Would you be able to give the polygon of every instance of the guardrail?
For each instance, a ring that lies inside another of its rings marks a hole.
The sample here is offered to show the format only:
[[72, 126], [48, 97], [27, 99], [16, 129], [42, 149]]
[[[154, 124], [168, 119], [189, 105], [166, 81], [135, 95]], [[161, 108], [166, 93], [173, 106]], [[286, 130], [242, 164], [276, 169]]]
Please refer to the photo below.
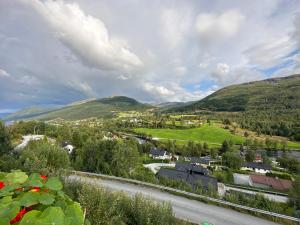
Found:
[[276, 195], [280, 196], [284, 196], [288, 197], [288, 194], [279, 192], [271, 191], [262, 189], [247, 187], [239, 185], [227, 184], [224, 185], [226, 186], [236, 188], [238, 188], [251, 191], [263, 193]]
[[190, 197], [191, 197], [204, 200], [223, 205], [229, 206], [234, 208], [239, 209], [245, 210], [253, 213], [257, 213], [266, 216], [274, 217], [280, 219], [282, 219], [294, 222], [300, 224], [300, 219], [298, 218], [293, 217], [281, 214], [271, 212], [246, 206], [241, 205], [222, 200], [206, 196], [193, 193], [184, 191], [169, 187], [154, 184], [131, 179], [113, 176], [101, 174], [92, 173], [88, 172], [75, 171], [71, 171], [72, 174], [82, 176], [96, 177], [114, 180], [141, 185], [166, 191], [175, 193]]

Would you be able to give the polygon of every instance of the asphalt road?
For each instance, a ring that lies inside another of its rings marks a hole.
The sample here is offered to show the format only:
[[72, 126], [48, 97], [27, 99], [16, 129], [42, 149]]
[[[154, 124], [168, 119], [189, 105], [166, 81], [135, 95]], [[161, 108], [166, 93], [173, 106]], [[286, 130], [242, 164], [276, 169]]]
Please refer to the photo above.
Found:
[[96, 178], [89, 178], [71, 175], [70, 178], [73, 179], [81, 179], [85, 182], [103, 186], [108, 188], [114, 191], [122, 191], [130, 195], [140, 193], [157, 201], [162, 202], [170, 202], [173, 208], [174, 213], [177, 218], [192, 222], [194, 223], [201, 224], [206, 221], [214, 225], [274, 225], [278, 223], [272, 222], [256, 217], [229, 209], [224, 208], [203, 203], [195, 200], [191, 200], [183, 197], [178, 196], [152, 188], [126, 183], [111, 180], [107, 180]]

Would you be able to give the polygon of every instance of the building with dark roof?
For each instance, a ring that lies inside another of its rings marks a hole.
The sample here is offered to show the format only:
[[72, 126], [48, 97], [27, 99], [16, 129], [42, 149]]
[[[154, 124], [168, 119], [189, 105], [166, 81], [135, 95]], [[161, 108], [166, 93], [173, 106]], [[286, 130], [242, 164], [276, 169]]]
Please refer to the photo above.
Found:
[[160, 159], [162, 160], [169, 159], [173, 158], [171, 157], [173, 156], [166, 151], [161, 149], [153, 148], [150, 151], [150, 152], [149, 156], [153, 158], [154, 159]]
[[206, 156], [202, 157], [186, 157], [185, 160], [190, 162], [191, 163], [198, 165], [201, 165], [205, 167], [212, 165], [210, 164], [213, 163], [220, 161], [217, 159], [212, 159], [211, 156]]
[[272, 169], [273, 168], [269, 165], [261, 163], [253, 162], [249, 162], [247, 163], [240, 169], [245, 170], [249, 170], [257, 172], [255, 173], [260, 173], [264, 174], [271, 171]]
[[209, 175], [209, 171], [208, 169], [201, 166], [199, 166], [194, 164], [183, 162], [176, 162], [175, 169], [181, 171], [187, 172], [190, 173], [190, 172], [204, 175]]
[[189, 172], [173, 169], [166, 168], [162, 168], [158, 171], [157, 175], [159, 178], [164, 177], [173, 180], [184, 182], [190, 185], [194, 190], [198, 187], [200, 187], [206, 190], [209, 190], [209, 188], [214, 188], [217, 192], [218, 188], [218, 184], [217, 179], [212, 177], [199, 174], [200, 173]]

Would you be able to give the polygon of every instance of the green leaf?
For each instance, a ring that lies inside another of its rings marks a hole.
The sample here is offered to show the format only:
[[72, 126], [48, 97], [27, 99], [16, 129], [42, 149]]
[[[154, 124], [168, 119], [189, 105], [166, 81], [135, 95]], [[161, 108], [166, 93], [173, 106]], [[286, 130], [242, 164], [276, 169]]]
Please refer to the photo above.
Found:
[[54, 195], [53, 195], [49, 193], [41, 192], [39, 198], [39, 202], [45, 205], [51, 205], [55, 200], [55, 199]]
[[10, 225], [10, 220], [6, 218], [0, 218], [0, 224], [3, 225]]
[[63, 187], [63, 186], [60, 180], [56, 177], [52, 177], [47, 180], [49, 181], [47, 181], [45, 186], [51, 190], [58, 191], [62, 189]]
[[25, 214], [21, 221], [19, 225], [35, 225], [38, 217], [41, 213], [42, 212], [35, 210], [33, 210]]
[[34, 173], [30, 175], [28, 179], [28, 186], [39, 187], [43, 187], [42, 178], [41, 179], [40, 174], [36, 173]]
[[20, 210], [20, 203], [17, 201], [13, 202], [12, 202], [8, 204], [4, 204], [0, 206], [0, 218], [8, 218], [10, 220], [14, 218], [15, 218], [15, 217]]
[[14, 184], [19, 183], [23, 183], [28, 179], [28, 175], [27, 177], [26, 173], [19, 171], [13, 171], [15, 172], [8, 173], [6, 176], [6, 180], [7, 180], [12, 183]]
[[40, 193], [36, 192], [28, 192], [26, 193], [21, 197], [20, 202], [22, 206], [28, 207], [36, 204], [39, 203], [39, 199]]
[[5, 197], [4, 197], [0, 200], [0, 204], [6, 204], [12, 202], [12, 196], [7, 196]]
[[75, 202], [72, 204], [67, 206], [66, 211], [65, 209], [65, 214], [69, 222], [69, 224], [74, 225], [82, 225], [84, 221], [83, 214], [82, 210], [79, 203]]
[[39, 217], [35, 225], [44, 225], [48, 224], [55, 225], [65, 225], [65, 217], [63, 212], [61, 208], [57, 207], [50, 207], [43, 211], [43, 212]]
[[84, 222], [84, 225], [91, 225], [91, 223], [87, 218]]

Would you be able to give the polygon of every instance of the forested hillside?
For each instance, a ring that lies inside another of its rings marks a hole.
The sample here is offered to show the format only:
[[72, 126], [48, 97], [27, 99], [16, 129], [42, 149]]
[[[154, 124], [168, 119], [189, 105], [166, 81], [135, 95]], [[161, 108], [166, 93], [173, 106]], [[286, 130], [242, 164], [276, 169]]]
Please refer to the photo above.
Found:
[[219, 118], [228, 118], [238, 123], [244, 128], [250, 129], [262, 133], [289, 137], [294, 140], [300, 140], [300, 75], [293, 75], [288, 77], [276, 78], [229, 86], [222, 89], [195, 103], [182, 107], [172, 109], [172, 111], [182, 112], [211, 111], [218, 115]]
[[219, 90], [205, 98], [199, 101], [177, 109], [180, 111], [199, 110], [226, 111], [238, 111], [261, 110], [287, 110], [300, 109], [300, 75], [294, 75], [286, 77], [280, 78], [275, 78], [236, 85], [229, 86]]
[[93, 117], [105, 117], [112, 116], [114, 113], [124, 111], [143, 111], [148, 109], [152, 107], [151, 105], [143, 104], [131, 98], [123, 96], [116, 96], [94, 100], [89, 101], [80, 103], [72, 104], [62, 108], [55, 110], [50, 111], [36, 115], [37, 114], [28, 115], [22, 118], [18, 116], [18, 119], [29, 119], [48, 120], [57, 118], [68, 119], [66, 120], [83, 119]]

